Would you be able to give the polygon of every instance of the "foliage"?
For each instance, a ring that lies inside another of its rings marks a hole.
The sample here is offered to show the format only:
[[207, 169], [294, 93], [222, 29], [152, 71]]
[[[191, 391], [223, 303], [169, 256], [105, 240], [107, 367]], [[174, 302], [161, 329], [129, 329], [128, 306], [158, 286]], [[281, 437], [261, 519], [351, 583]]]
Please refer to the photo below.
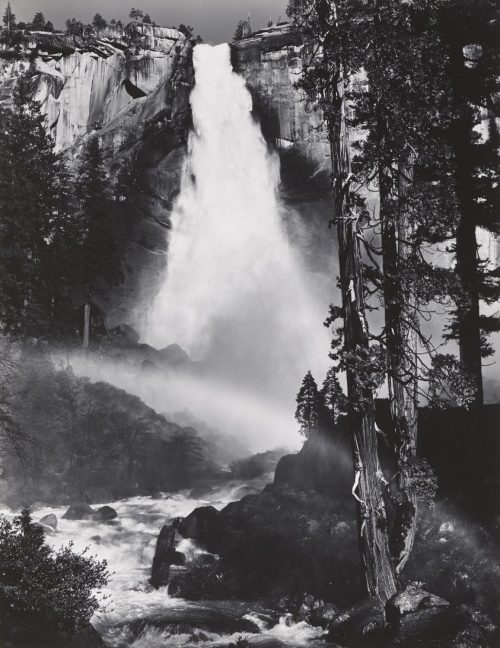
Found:
[[[36, 501], [80, 501], [89, 488], [100, 487], [120, 497], [142, 492], [183, 488], [191, 485], [194, 477], [210, 467], [210, 449], [193, 428], [181, 428], [169, 422], [136, 397], [105, 383], [94, 383], [76, 376], [69, 367], [57, 368], [36, 348], [26, 348], [11, 372], [5, 372], [4, 383], [0, 382], [0, 445], [6, 464], [3, 473], [5, 496], [12, 503]], [[2, 421], [4, 412], [10, 419], [11, 427], [4, 427], [9, 420]]]
[[93, 27], [97, 30], [101, 30], [106, 28], [108, 25], [108, 23], [106, 19], [102, 17], [101, 13], [96, 13], [93, 18], [92, 23]]
[[68, 34], [76, 36], [82, 36], [84, 31], [84, 26], [82, 22], [78, 21], [74, 18], [67, 19], [65, 23]]
[[108, 579], [106, 564], [84, 554], [74, 554], [71, 545], [55, 551], [45, 543], [43, 530], [32, 522], [29, 511], [25, 509], [11, 522], [0, 516], [0, 604], [3, 610], [0, 625], [7, 631], [15, 629], [18, 634], [38, 632], [42, 629], [71, 634], [88, 624], [99, 606], [94, 590], [105, 586]]
[[310, 371], [308, 371], [304, 378], [300, 389], [296, 399], [297, 405], [295, 417], [300, 427], [299, 432], [307, 438], [311, 435], [319, 431], [321, 422], [324, 404], [316, 383]]
[[42, 12], [37, 12], [35, 14], [31, 24], [31, 29], [35, 31], [43, 31], [45, 27], [46, 23], [46, 21]]
[[234, 33], [233, 40], [240, 40], [246, 37], [250, 34], [250, 25], [248, 20], [240, 20], [237, 25], [236, 29]]
[[98, 137], [92, 137], [86, 144], [82, 153], [77, 177], [75, 181], [77, 196], [81, 269], [81, 283], [83, 290], [84, 298], [94, 295], [102, 284], [112, 284], [120, 280], [122, 275], [116, 234], [113, 225], [112, 217], [109, 212], [110, 189], [104, 166]]
[[0, 163], [0, 243], [2, 250], [0, 257], [0, 316], [3, 332], [16, 335], [40, 337], [67, 330], [69, 306], [68, 300], [71, 268], [70, 263], [75, 243], [73, 233], [74, 220], [69, 195], [67, 171], [62, 161], [54, 152], [54, 142], [47, 132], [45, 120], [38, 102], [34, 100], [30, 77], [21, 77], [15, 89], [12, 108], [0, 106], [0, 145], [2, 152]]
[[326, 407], [330, 414], [331, 419], [334, 424], [338, 422], [340, 415], [345, 414], [347, 410], [347, 400], [339, 381], [337, 367], [330, 367], [324, 380], [321, 391], [321, 396]]
[[476, 385], [474, 379], [465, 372], [455, 356], [448, 354], [436, 354], [432, 359], [432, 363], [427, 372], [427, 379], [429, 383], [428, 396], [429, 404], [434, 407], [438, 407], [442, 408], [451, 403], [466, 408], [475, 400], [476, 392]]
[[181, 23], [178, 28], [179, 31], [184, 34], [187, 39], [189, 39], [193, 38], [194, 34], [194, 30], [191, 26]]
[[129, 16], [131, 20], [139, 20], [143, 19], [144, 15], [144, 13], [141, 9], [132, 8], [129, 13]]
[[55, 31], [54, 30], [54, 26], [53, 24], [50, 20], [46, 22], [44, 29], [44, 31], [51, 32]]
[[143, 23], [148, 24], [152, 24], [152, 20], [149, 14], [147, 13], [143, 16], [142, 21]]
[[8, 30], [16, 28], [16, 17], [12, 10], [10, 2], [8, 2], [3, 18], [3, 23]]

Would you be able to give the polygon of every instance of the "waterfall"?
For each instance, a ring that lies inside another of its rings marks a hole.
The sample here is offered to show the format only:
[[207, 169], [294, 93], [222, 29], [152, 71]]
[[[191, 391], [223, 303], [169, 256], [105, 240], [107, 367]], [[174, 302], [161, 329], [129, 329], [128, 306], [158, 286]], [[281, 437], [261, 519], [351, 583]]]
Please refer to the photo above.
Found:
[[230, 60], [230, 47], [226, 44], [214, 47], [203, 44], [194, 48], [195, 85], [190, 98], [194, 125], [190, 138], [180, 194], [174, 210], [168, 248], [168, 266], [159, 291], [150, 311], [143, 337], [145, 341], [159, 348], [176, 342], [195, 359], [203, 361], [218, 381], [247, 390], [287, 398], [290, 419], [293, 415], [293, 400], [306, 370], [324, 373], [328, 352], [327, 333], [323, 326], [328, 300], [319, 298], [313, 273], [306, 271], [299, 251], [291, 245], [283, 224], [293, 222], [293, 214], [285, 212], [277, 194], [280, 177], [278, 156], [269, 150], [252, 113], [252, 100], [243, 78], [233, 72]]

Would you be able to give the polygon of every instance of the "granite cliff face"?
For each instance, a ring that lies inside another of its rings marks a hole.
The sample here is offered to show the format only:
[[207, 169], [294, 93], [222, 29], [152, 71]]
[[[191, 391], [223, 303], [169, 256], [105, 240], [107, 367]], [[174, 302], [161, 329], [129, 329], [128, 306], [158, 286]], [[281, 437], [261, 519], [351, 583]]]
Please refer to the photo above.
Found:
[[178, 191], [190, 122], [189, 95], [193, 84], [192, 45], [179, 30], [132, 23], [122, 30], [107, 29], [81, 38], [60, 34], [17, 32], [0, 42], [0, 101], [9, 101], [17, 79], [22, 73], [31, 76], [34, 96], [41, 104], [58, 151], [65, 155], [70, 165], [74, 165], [86, 137], [97, 135], [100, 139], [111, 184], [115, 187], [116, 200], [111, 205], [122, 246], [124, 280], [120, 286], [112, 288], [103, 298], [109, 325], [124, 321], [138, 327], [155, 286], [155, 279], [165, 267], [166, 232], [173, 201]]
[[311, 54], [311, 45], [302, 41], [295, 27], [291, 25], [280, 25], [256, 33], [250, 37], [232, 43], [234, 69], [244, 76], [253, 98], [255, 115], [260, 120], [265, 138], [280, 151], [285, 192], [297, 196], [303, 195], [308, 186], [316, 191], [320, 188], [325, 189], [328, 185], [331, 168], [328, 139], [322, 124], [321, 112], [305, 105], [302, 93], [294, 86], [300, 77], [304, 63]]

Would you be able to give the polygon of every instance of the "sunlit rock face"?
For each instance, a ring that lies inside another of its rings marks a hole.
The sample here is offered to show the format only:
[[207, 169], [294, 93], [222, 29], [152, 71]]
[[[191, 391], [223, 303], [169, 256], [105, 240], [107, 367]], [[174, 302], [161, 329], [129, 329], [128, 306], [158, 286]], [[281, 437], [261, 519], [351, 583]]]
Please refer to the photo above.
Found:
[[0, 101], [10, 101], [15, 83], [20, 75], [27, 74], [31, 77], [34, 98], [40, 102], [58, 151], [63, 152], [71, 167], [75, 168], [82, 145], [89, 136], [99, 136], [115, 199], [110, 203], [122, 247], [124, 280], [119, 286], [110, 287], [102, 297], [110, 325], [124, 321], [137, 327], [156, 288], [156, 280], [165, 266], [166, 227], [168, 227], [172, 203], [178, 191], [190, 121], [189, 95], [193, 84], [191, 43], [177, 30], [133, 22], [123, 28], [107, 28], [99, 32], [86, 33], [84, 37], [61, 34], [16, 32], [15, 41], [0, 42]]
[[327, 187], [330, 170], [329, 146], [320, 111], [315, 110], [304, 103], [303, 93], [294, 86], [299, 81], [304, 61], [311, 56], [311, 44], [304, 43], [292, 25], [280, 25], [257, 33], [250, 37], [234, 42], [232, 46], [234, 66], [245, 78], [254, 102], [254, 112], [260, 121], [266, 139], [281, 151], [283, 179], [289, 191], [302, 193], [308, 180], [313, 180], [316, 189], [320, 186]]

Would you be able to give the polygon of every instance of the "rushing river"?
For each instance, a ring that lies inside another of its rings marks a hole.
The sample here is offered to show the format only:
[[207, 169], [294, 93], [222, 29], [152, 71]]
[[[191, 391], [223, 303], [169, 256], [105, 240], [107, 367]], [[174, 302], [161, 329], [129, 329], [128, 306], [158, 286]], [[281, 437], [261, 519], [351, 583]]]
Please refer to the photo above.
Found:
[[[94, 625], [110, 648], [152, 648], [196, 646], [219, 647], [242, 644], [244, 639], [252, 646], [278, 647], [283, 646], [310, 646], [323, 645], [322, 631], [303, 622], [293, 624], [285, 617], [280, 618], [257, 603], [226, 601], [196, 603], [169, 596], [167, 588], [153, 589], [148, 583], [158, 535], [162, 526], [174, 518], [187, 516], [195, 507], [210, 504], [219, 509], [245, 494], [261, 489], [265, 482], [261, 479], [249, 484], [235, 484], [224, 487], [203, 499], [192, 499], [188, 493], [162, 494], [161, 498], [137, 497], [109, 503], [118, 513], [117, 519], [106, 523], [90, 521], [73, 521], [62, 519], [66, 508], [43, 507], [34, 509], [33, 517], [35, 521], [52, 512], [59, 519], [56, 533], [47, 537], [47, 542], [56, 548], [72, 542], [74, 551], [81, 552], [87, 548], [89, 554], [107, 561], [111, 578], [103, 596], [104, 609], [93, 618]], [[200, 550], [191, 540], [183, 540], [178, 547], [190, 561]], [[245, 620], [251, 622], [258, 631], [252, 633], [238, 630]], [[3, 511], [11, 518], [14, 511]]]

